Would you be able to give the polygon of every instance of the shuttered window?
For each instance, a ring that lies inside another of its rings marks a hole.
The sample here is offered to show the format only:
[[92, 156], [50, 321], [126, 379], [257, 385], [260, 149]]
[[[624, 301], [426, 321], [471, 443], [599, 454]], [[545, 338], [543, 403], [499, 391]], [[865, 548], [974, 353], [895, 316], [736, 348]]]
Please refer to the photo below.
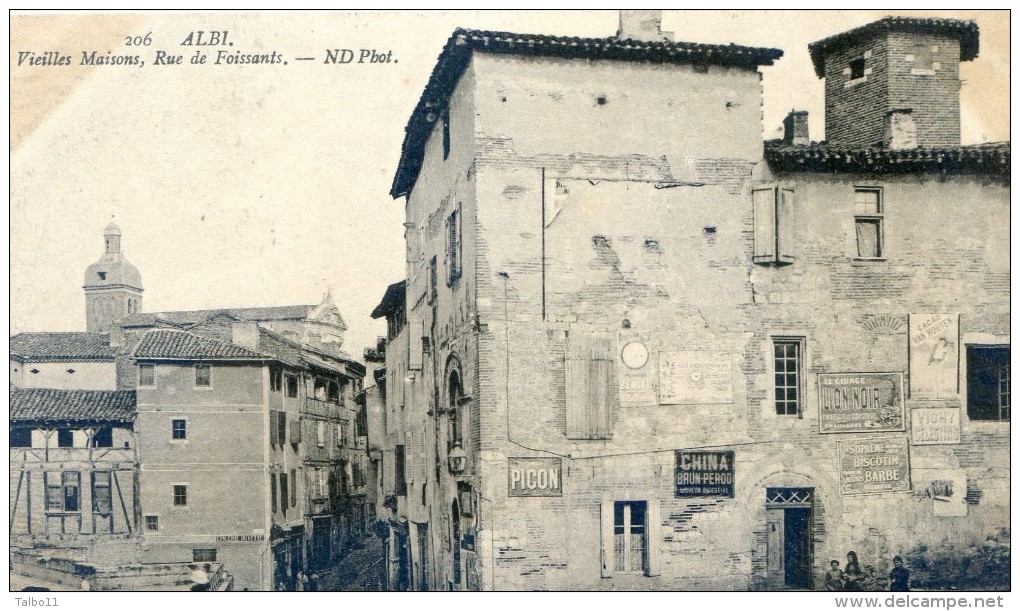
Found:
[[612, 437], [612, 419], [617, 397], [614, 391], [613, 376], [615, 371], [612, 339], [573, 333], [566, 338], [565, 347], [566, 411], [566, 436], [571, 439], [608, 439]]
[[795, 242], [794, 225], [794, 192], [791, 188], [775, 185], [767, 185], [754, 188], [752, 193], [754, 220], [754, 229], [753, 242], [754, 246], [753, 261], [764, 265], [793, 263]]
[[602, 501], [601, 508], [601, 543], [602, 577], [609, 578], [619, 574], [642, 574], [646, 576], [655, 576], [660, 574], [660, 528], [661, 524], [659, 503], [655, 500], [646, 501], [642, 500], [614, 501]]

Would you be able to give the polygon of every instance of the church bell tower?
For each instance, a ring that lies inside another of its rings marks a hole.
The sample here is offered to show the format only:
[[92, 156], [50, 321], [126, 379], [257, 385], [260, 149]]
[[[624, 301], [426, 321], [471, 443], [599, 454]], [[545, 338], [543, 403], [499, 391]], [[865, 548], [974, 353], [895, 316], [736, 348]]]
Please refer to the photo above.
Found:
[[113, 221], [104, 229], [105, 249], [101, 259], [88, 267], [85, 273], [83, 286], [86, 300], [86, 331], [108, 333], [115, 322], [130, 314], [141, 311], [143, 290], [141, 276], [137, 268], [126, 260], [121, 250], [121, 229]]

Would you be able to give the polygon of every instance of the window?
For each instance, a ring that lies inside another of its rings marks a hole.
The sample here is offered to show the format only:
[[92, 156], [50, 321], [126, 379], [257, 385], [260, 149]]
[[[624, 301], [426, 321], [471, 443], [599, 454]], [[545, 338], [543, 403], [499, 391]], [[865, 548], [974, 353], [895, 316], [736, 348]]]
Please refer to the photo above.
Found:
[[270, 388], [272, 392], [278, 392], [282, 390], [282, 369], [278, 367], [270, 367]]
[[172, 419], [172, 440], [187, 440], [186, 424], [186, 420], [182, 419]]
[[433, 256], [430, 261], [429, 266], [429, 272], [428, 301], [430, 304], [436, 301], [438, 293], [437, 284], [438, 280], [437, 257]]
[[92, 447], [97, 448], [109, 448], [113, 446], [112, 431], [112, 427], [102, 427], [95, 430], [91, 439]]
[[624, 502], [616, 501], [614, 505], [614, 572], [643, 572], [645, 565], [646, 543], [646, 502], [642, 501]]
[[278, 511], [278, 491], [277, 480], [278, 478], [276, 473], [270, 473], [271, 493], [271, 511], [275, 513]]
[[448, 111], [443, 111], [442, 116], [443, 144], [443, 157], [445, 161], [448, 158], [451, 146], [450, 125], [450, 120]]
[[292, 484], [290, 488], [290, 506], [292, 507], [296, 506], [297, 494], [297, 484], [296, 469], [291, 469], [290, 474], [290, 481]]
[[195, 387], [211, 387], [211, 365], [200, 364], [195, 366]]
[[463, 446], [462, 429], [459, 417], [460, 404], [463, 395], [458, 372], [455, 370], [450, 372], [448, 387], [449, 407], [448, 411], [449, 429], [448, 437], [451, 450], [454, 443], [459, 443]]
[[80, 473], [75, 471], [66, 471], [62, 472], [45, 472], [46, 498], [46, 511], [78, 512], [80, 504]]
[[24, 428], [10, 428], [10, 448], [30, 448], [32, 444], [32, 429]]
[[651, 576], [659, 574], [659, 542], [655, 529], [660, 523], [658, 502], [641, 500], [627, 500], [625, 501], [603, 501], [602, 506], [602, 567], [603, 577], [611, 577], [615, 574], [642, 574]]
[[278, 433], [278, 445], [282, 447], [288, 442], [287, 433], [287, 421], [286, 412], [282, 411], [278, 411], [276, 414], [278, 425], [277, 423]]
[[577, 334], [567, 335], [565, 346], [566, 420], [566, 436], [570, 439], [608, 439], [612, 437], [612, 425], [613, 413], [618, 404], [619, 393], [613, 392], [612, 381], [615, 371], [615, 352], [611, 340], [606, 337], [589, 337]]
[[292, 398], [298, 397], [298, 380], [296, 376], [290, 375], [285, 375], [286, 389], [286, 396]]
[[342, 424], [339, 423], [335, 424], [336, 440], [336, 445], [339, 447], [343, 445], [344, 437], [343, 435]]
[[397, 445], [395, 449], [394, 460], [395, 495], [400, 496], [407, 496], [407, 486], [405, 470], [405, 463], [406, 457], [404, 445]]
[[283, 514], [286, 515], [288, 504], [289, 491], [288, 488], [288, 477], [286, 473], [282, 473], [279, 475], [280, 481], [280, 509]]
[[862, 78], [865, 76], [865, 58], [857, 58], [849, 61], [850, 80], [854, 80]]
[[97, 514], [108, 515], [112, 512], [111, 475], [110, 471], [96, 471], [92, 473], [92, 511]]
[[794, 190], [776, 185], [764, 185], [753, 189], [754, 232], [753, 237], [753, 261], [758, 264], [771, 265], [781, 265], [794, 263]]
[[193, 562], [217, 562], [217, 548], [204, 548], [202, 549], [193, 549]]
[[447, 259], [448, 271], [447, 286], [451, 286], [461, 277], [462, 269], [462, 215], [460, 205], [451, 213], [447, 220]]
[[334, 403], [339, 404], [340, 402], [340, 389], [338, 384], [334, 381], [329, 381], [327, 388], [327, 400]]
[[857, 257], [862, 258], [881, 258], [883, 254], [883, 211], [882, 190], [878, 188], [856, 188], [854, 198], [855, 227], [857, 247]]
[[146, 531], [159, 531], [159, 517], [155, 515], [145, 515], [145, 527]]
[[139, 376], [138, 383], [139, 387], [155, 387], [155, 365], [149, 364], [139, 364]]
[[773, 343], [773, 357], [775, 384], [774, 389], [774, 402], [777, 415], [785, 415], [800, 416], [802, 409], [803, 346], [803, 340], [799, 338], [774, 338]]
[[325, 422], [321, 420], [316, 422], [316, 439], [318, 447], [324, 447], [325, 443]]
[[972, 420], [1010, 421], [1010, 345], [966, 345], [967, 415]]
[[69, 429], [58, 429], [57, 433], [58, 447], [61, 448], [70, 448], [74, 447], [73, 438], [73, 431]]
[[187, 487], [186, 485], [173, 485], [173, 506], [187, 506], [188, 502]]
[[327, 469], [315, 468], [312, 474], [311, 487], [312, 485], [311, 495], [313, 499], [319, 499], [326, 498], [328, 494], [328, 474]]
[[314, 393], [313, 395], [315, 399], [324, 401], [327, 397], [327, 381], [322, 378], [315, 378], [314, 383]]

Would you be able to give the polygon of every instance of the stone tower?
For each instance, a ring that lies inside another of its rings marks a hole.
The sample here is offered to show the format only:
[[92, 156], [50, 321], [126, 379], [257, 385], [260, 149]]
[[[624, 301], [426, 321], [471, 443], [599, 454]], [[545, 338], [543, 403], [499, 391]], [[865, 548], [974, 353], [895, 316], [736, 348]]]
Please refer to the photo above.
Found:
[[948, 19], [888, 17], [811, 44], [809, 50], [817, 76], [825, 79], [825, 138], [833, 145], [850, 148], [886, 147], [891, 149], [926, 148], [955, 148], [960, 146], [960, 62], [976, 59], [978, 52], [978, 26], [973, 22]]
[[83, 286], [86, 300], [86, 330], [90, 332], [109, 332], [114, 322], [129, 314], [141, 311], [143, 287], [140, 274], [136, 267], [126, 260], [121, 250], [121, 229], [112, 221], [104, 230], [105, 250], [100, 260], [88, 267], [85, 273]]

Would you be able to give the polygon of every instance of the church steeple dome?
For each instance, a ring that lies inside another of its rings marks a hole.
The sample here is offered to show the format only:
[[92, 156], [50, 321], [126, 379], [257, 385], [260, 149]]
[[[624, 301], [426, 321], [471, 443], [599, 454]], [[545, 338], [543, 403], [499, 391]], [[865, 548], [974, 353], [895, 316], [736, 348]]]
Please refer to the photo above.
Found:
[[86, 269], [83, 286], [86, 298], [86, 327], [89, 332], [109, 332], [114, 322], [122, 319], [127, 315], [141, 311], [141, 296], [143, 291], [141, 277], [137, 268], [126, 260], [121, 250], [121, 231], [118, 225], [111, 221], [104, 230], [105, 248], [101, 258]]

